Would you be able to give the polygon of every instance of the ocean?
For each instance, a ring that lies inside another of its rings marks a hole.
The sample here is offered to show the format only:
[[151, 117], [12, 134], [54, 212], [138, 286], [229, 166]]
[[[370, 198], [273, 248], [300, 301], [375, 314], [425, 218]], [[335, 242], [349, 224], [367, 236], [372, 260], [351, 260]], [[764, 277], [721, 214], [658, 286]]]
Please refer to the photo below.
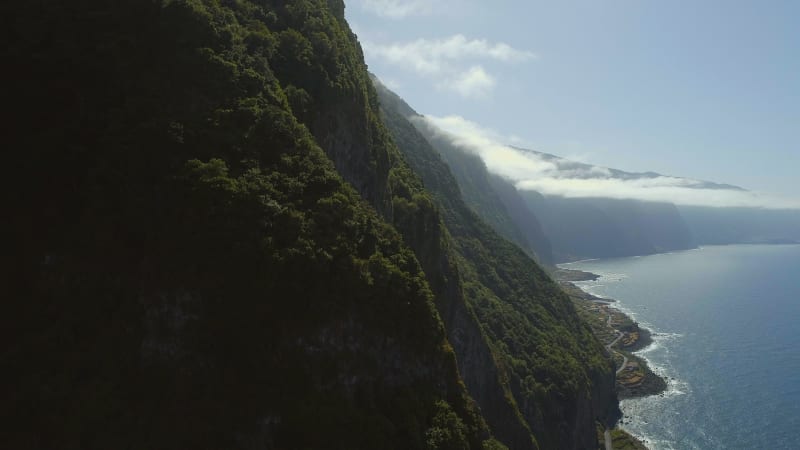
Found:
[[637, 353], [646, 359], [654, 370], [668, 380], [668, 390], [664, 395], [622, 401], [623, 428], [646, 441], [650, 450], [673, 449], [800, 449], [800, 245], [774, 246], [743, 245], [739, 246], [710, 246], [694, 250], [640, 257], [584, 261], [563, 266], [602, 275], [598, 281], [575, 283], [594, 295], [616, 299], [616, 306], [653, 332], [653, 345]]

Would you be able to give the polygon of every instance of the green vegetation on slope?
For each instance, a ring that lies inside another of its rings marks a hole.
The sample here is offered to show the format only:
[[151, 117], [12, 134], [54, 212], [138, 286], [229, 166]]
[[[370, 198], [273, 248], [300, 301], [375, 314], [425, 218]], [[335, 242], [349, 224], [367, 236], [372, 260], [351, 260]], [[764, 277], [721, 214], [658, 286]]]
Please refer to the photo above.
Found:
[[[505, 396], [506, 406], [513, 408], [531, 430], [542, 448], [581, 448], [595, 444], [595, 420], [608, 421], [617, 409], [613, 391], [613, 366], [588, 326], [579, 319], [567, 295], [520, 249], [501, 237], [480, 219], [462, 200], [455, 179], [437, 152], [403, 115], [409, 110], [397, 107], [403, 103], [383, 86], [378, 86], [386, 123], [412, 168], [419, 173], [440, 209], [452, 243], [452, 248], [463, 282], [463, 292], [492, 350]], [[505, 434], [493, 415], [492, 397], [481, 394], [479, 384], [470, 382], [470, 374], [463, 371], [468, 388], [481, 406], [494, 432], [502, 439]]]
[[[341, 1], [143, 1], [18, 3], [2, 7], [9, 37], [3, 58], [13, 67], [14, 153], [10, 162], [17, 196], [11, 200], [13, 273], [14, 311], [4, 317], [3, 373], [12, 381], [3, 385], [4, 448], [477, 448], [488, 435], [457, 374], [456, 362], [418, 260], [392, 228], [344, 182], [333, 166], [385, 217], [426, 215], [433, 205], [387, 160], [330, 159], [324, 152], [331, 146], [318, 140], [318, 113], [354, 91], [370, 102], [360, 52], [344, 26]], [[337, 114], [370, 114], [364, 106]]]
[[622, 429], [616, 428], [611, 431], [613, 450], [647, 450], [647, 447], [640, 441]]
[[430, 125], [419, 118], [415, 118], [415, 124], [424, 137], [434, 146], [441, 157], [446, 163], [457, 182], [457, 186], [462, 194], [462, 201], [469, 207], [498, 233], [525, 251], [533, 254], [533, 249], [525, 234], [517, 225], [507, 210], [503, 201], [493, 187], [491, 177], [482, 159], [476, 154], [467, 153], [453, 145], [447, 137], [438, 134], [432, 130]]

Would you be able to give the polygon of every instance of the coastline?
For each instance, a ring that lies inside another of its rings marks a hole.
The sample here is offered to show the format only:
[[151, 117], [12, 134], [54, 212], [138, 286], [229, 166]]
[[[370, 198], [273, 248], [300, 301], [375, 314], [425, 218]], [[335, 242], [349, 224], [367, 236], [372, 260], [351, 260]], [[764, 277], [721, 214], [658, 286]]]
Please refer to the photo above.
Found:
[[[590, 326], [597, 337], [606, 347], [616, 366], [616, 387], [619, 400], [664, 395], [668, 387], [666, 379], [652, 371], [646, 359], [633, 353], [645, 349], [653, 343], [651, 330], [643, 328], [628, 315], [613, 306], [616, 300], [598, 297], [584, 290], [574, 283], [580, 281], [597, 281], [601, 276], [592, 273], [559, 267], [552, 275], [572, 300], [578, 312]], [[633, 436], [616, 425], [613, 429], [607, 430], [608, 442], [613, 434], [613, 446], [606, 445], [606, 449], [618, 448], [647, 449], [646, 442], [640, 436]], [[618, 447], [617, 442], [626, 443]], [[624, 423], [625, 415], [619, 423]]]
[[623, 417], [616, 425], [646, 442], [651, 450], [689, 448], [765, 448], [797, 449], [796, 420], [800, 413], [795, 390], [800, 372], [800, 361], [795, 358], [800, 337], [797, 333], [797, 319], [800, 315], [800, 285], [796, 280], [800, 267], [800, 247], [795, 245], [707, 245], [700, 249], [642, 258], [612, 258], [561, 267], [579, 269], [601, 275], [597, 281], [574, 282], [576, 286], [606, 301], [652, 332], [652, 344], [636, 351], [636, 355], [647, 360], [653, 372], [667, 380], [667, 389], [663, 394], [620, 399]]

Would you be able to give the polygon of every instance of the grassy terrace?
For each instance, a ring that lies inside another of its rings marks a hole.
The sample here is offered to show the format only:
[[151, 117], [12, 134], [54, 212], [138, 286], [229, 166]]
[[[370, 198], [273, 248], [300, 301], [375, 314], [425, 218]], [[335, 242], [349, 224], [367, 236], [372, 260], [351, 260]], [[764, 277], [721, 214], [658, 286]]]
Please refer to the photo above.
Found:
[[611, 431], [613, 447], [614, 450], [647, 450], [647, 447], [640, 441], [623, 430], [621, 429], [615, 429]]

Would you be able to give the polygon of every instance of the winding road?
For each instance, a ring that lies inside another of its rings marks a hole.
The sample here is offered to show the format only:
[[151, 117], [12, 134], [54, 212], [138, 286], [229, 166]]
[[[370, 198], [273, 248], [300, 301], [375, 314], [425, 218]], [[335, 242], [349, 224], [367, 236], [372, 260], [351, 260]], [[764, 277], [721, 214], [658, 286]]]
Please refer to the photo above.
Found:
[[[626, 367], [628, 360], [627, 356], [619, 352], [612, 350], [612, 348], [625, 334], [615, 329], [617, 336], [611, 343], [609, 343], [606, 347], [609, 352], [617, 353], [623, 356], [623, 362], [619, 368], [616, 372], [617, 376]], [[607, 324], [611, 328], [611, 314], [608, 315]]]
[[[614, 375], [619, 375], [623, 371], [626, 366], [628, 362], [628, 357], [621, 353], [611, 349], [624, 335], [621, 331], [615, 330], [617, 337], [610, 343], [606, 347], [609, 352], [617, 353], [623, 356], [623, 362], [619, 368]], [[609, 429], [606, 429], [604, 433], [605, 449], [608, 450], [613, 450], [613, 440]], [[611, 328], [611, 314], [608, 314], [607, 325]]]
[[615, 352], [617, 351], [610, 349], [625, 335], [621, 332], [617, 331], [618, 335], [606, 348], [611, 352], [617, 353], [623, 357], [623, 362], [617, 370], [615, 374], [618, 375], [624, 370], [628, 362], [628, 359], [626, 355], [620, 352]]

